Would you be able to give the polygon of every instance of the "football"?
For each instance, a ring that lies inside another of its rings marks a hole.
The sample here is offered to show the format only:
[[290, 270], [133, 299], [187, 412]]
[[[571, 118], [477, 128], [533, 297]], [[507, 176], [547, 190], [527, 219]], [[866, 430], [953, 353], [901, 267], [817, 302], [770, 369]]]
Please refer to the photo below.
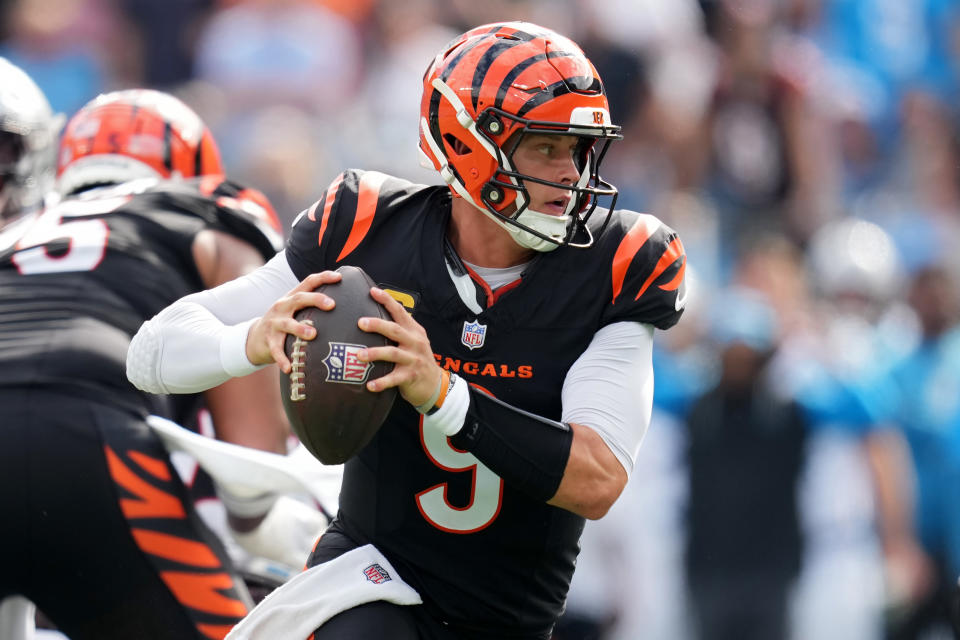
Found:
[[340, 282], [323, 285], [316, 289], [329, 295], [336, 303], [331, 312], [308, 306], [296, 312], [294, 316], [298, 321], [312, 324], [317, 330], [316, 338], [308, 341], [292, 335], [287, 336], [284, 346], [293, 368], [289, 374], [280, 373], [283, 402], [291, 427], [306, 449], [324, 464], [341, 464], [359, 452], [373, 437], [392, 408], [398, 391], [394, 388], [375, 393], [366, 389], [366, 382], [389, 373], [394, 365], [388, 362], [360, 362], [356, 356], [359, 349], [392, 344], [378, 333], [366, 333], [357, 327], [359, 317], [381, 317], [390, 320], [389, 311], [370, 296], [370, 288], [376, 285], [360, 267], [342, 266], [336, 270], [343, 276]]

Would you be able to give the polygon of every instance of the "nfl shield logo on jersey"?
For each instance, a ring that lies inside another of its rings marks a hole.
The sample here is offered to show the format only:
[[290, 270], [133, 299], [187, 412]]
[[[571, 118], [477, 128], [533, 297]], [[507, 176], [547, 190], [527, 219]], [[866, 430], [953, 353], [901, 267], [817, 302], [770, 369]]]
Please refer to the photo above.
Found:
[[336, 342], [329, 342], [329, 354], [322, 360], [327, 369], [327, 376], [326, 381], [338, 383], [363, 384], [373, 366], [373, 363], [365, 363], [358, 360], [357, 353], [366, 346], [362, 345]]
[[366, 567], [363, 571], [366, 577], [366, 579], [376, 584], [381, 584], [392, 579], [387, 571], [379, 564], [375, 563]]
[[471, 350], [482, 347], [484, 342], [487, 325], [481, 324], [476, 320], [472, 322], [464, 322], [462, 334], [461, 338], [461, 342]]

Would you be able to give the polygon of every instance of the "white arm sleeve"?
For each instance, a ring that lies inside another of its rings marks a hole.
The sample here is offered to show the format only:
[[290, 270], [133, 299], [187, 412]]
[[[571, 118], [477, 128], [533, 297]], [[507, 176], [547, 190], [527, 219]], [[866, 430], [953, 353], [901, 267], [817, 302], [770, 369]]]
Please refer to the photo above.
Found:
[[258, 369], [246, 357], [245, 345], [249, 326], [279, 298], [300, 283], [288, 265], [284, 253], [280, 252], [266, 264], [251, 273], [211, 289], [186, 296], [171, 305], [143, 324], [131, 342], [127, 357], [127, 378], [139, 389], [153, 393], [193, 393], [203, 391], [218, 385], [230, 378], [246, 375]]
[[651, 325], [625, 321], [611, 324], [599, 330], [588, 347], [567, 372], [562, 391], [562, 422], [580, 424], [595, 429], [623, 466], [629, 478], [651, 418], [653, 394], [653, 372], [652, 363], [653, 329]]

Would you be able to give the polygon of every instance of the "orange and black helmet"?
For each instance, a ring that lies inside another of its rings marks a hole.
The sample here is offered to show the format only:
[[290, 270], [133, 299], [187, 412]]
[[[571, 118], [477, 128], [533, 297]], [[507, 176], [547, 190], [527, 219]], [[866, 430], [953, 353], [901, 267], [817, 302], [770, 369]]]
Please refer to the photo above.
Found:
[[[509, 22], [480, 26], [457, 37], [438, 54], [425, 73], [421, 105], [420, 146], [425, 165], [437, 170], [456, 195], [464, 198], [505, 227], [520, 244], [543, 251], [561, 245], [588, 246], [593, 242], [585, 223], [597, 207], [598, 196], [611, 196], [615, 205], [616, 189], [599, 177], [599, 166], [610, 141], [621, 138], [620, 127], [612, 124], [602, 83], [594, 66], [575, 43], [554, 31], [526, 22]], [[547, 182], [520, 174], [513, 168], [512, 155], [523, 134], [577, 135], [582, 143], [577, 147], [580, 178], [574, 185]], [[537, 229], [524, 214], [530, 200], [524, 185], [526, 179], [571, 191], [566, 226]]]
[[219, 152], [211, 133], [196, 113], [181, 101], [173, 96], [156, 90], [134, 89], [103, 94], [87, 104], [70, 119], [61, 140], [57, 170], [57, 190], [64, 195], [96, 185], [113, 184], [143, 177], [182, 178], [223, 173]]

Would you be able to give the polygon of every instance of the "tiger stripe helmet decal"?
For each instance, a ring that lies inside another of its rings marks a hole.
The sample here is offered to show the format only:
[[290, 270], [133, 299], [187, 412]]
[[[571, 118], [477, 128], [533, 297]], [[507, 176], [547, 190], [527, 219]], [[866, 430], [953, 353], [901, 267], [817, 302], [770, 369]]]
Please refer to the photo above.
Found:
[[68, 194], [90, 185], [118, 183], [134, 179], [150, 177], [167, 179], [224, 174], [219, 151], [211, 133], [196, 113], [174, 96], [156, 90], [134, 89], [103, 94], [87, 104], [71, 118], [61, 139], [57, 170], [57, 188], [60, 193]]
[[[454, 194], [465, 199], [513, 233], [520, 229], [540, 239], [537, 246], [524, 245], [543, 251], [562, 245], [585, 247], [592, 245], [592, 234], [585, 224], [597, 207], [600, 196], [613, 198], [606, 216], [615, 206], [617, 190], [599, 177], [599, 167], [610, 141], [621, 138], [620, 128], [611, 122], [607, 98], [597, 71], [576, 44], [558, 33], [530, 23], [512, 22], [480, 26], [461, 35], [443, 49], [425, 72], [421, 104], [420, 147], [425, 165], [437, 169]], [[523, 134], [579, 136], [581, 142], [575, 154], [581, 178], [574, 184], [535, 181], [571, 191], [565, 231], [557, 234], [526, 225], [519, 219], [530, 201], [524, 182], [532, 179], [513, 169], [512, 155]]]

